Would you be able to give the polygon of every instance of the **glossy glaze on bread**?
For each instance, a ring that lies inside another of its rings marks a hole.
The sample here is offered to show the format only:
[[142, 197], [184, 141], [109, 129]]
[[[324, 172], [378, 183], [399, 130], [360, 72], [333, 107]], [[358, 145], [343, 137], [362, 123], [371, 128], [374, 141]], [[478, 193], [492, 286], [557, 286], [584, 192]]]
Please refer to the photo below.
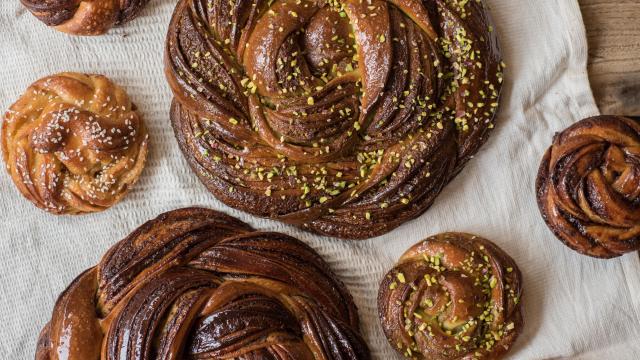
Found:
[[81, 274], [59, 297], [50, 320], [41, 333], [36, 356], [37, 360], [231, 359], [338, 360], [369, 359], [369, 351], [359, 333], [358, 313], [351, 296], [318, 254], [299, 240], [279, 233], [258, 232], [239, 220], [212, 210], [200, 208], [186, 208], [165, 213], [141, 226], [109, 250], [98, 265]]
[[143, 122], [125, 91], [103, 76], [72, 73], [62, 73], [41, 79], [32, 84], [16, 103], [6, 112], [2, 126], [1, 146], [6, 167], [19, 191], [39, 208], [55, 214], [76, 214], [101, 211], [111, 206], [120, 200], [137, 180], [144, 166], [148, 145], [148, 135]]
[[487, 139], [498, 107], [503, 68], [495, 31], [482, 2], [393, 0], [304, 1], [295, 0], [234, 2], [195, 0], [180, 0], [177, 5], [169, 29], [166, 46], [166, 75], [174, 96], [171, 112], [172, 124], [181, 149], [189, 163], [207, 188], [227, 205], [261, 216], [283, 221], [317, 233], [352, 239], [361, 239], [381, 235], [424, 213], [440, 192]]

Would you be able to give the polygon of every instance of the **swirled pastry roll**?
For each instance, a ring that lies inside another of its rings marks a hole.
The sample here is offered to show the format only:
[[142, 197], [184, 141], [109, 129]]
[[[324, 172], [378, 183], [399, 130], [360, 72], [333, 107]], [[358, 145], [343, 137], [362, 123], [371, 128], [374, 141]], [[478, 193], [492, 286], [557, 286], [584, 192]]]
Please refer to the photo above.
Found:
[[600, 258], [609, 258], [616, 257], [628, 252], [640, 250], [640, 124], [631, 119], [613, 116], [598, 116], [580, 121], [555, 136], [552, 145], [545, 154], [540, 166], [536, 186], [538, 203], [542, 216], [553, 233], [569, 247], [583, 254]]
[[513, 260], [494, 244], [489, 241], [473, 235], [460, 233], [444, 233], [429, 238], [415, 245], [402, 255], [397, 264], [381, 282], [378, 299], [378, 310], [384, 332], [392, 346], [406, 357], [414, 359], [446, 360], [457, 359], [497, 359], [507, 352], [520, 333], [523, 325], [521, 310], [521, 274]]
[[144, 166], [147, 153], [148, 137], [144, 124], [125, 91], [103, 76], [72, 73], [62, 73], [37, 80], [6, 113], [2, 125], [1, 147], [8, 172], [20, 192], [35, 205], [42, 209], [55, 214], [76, 214], [101, 211], [111, 206], [120, 200], [137, 180]]
[[41, 332], [36, 354], [36, 360], [232, 359], [329, 360], [369, 359], [369, 351], [360, 334], [357, 310], [348, 291], [317, 253], [297, 239], [278, 233], [258, 232], [239, 220], [215, 211], [201, 208], [185, 208], [166, 213], [144, 224], [109, 250], [98, 265], [81, 274], [61, 295], [56, 303], [51, 320]]
[[47, 25], [66, 33], [77, 35], [100, 35], [105, 33], [111, 28], [131, 20], [136, 17], [149, 0], [20, 0], [23, 5], [35, 16]]
[[354, 0], [275, 0], [224, 1], [182, 0], [177, 4], [169, 29], [166, 46], [166, 75], [174, 96], [170, 117], [182, 153], [207, 188], [227, 205], [261, 216], [283, 221], [317, 233], [357, 240], [381, 235], [424, 213], [440, 192], [486, 140], [494, 124], [502, 80], [502, 67], [496, 35], [482, 1]]

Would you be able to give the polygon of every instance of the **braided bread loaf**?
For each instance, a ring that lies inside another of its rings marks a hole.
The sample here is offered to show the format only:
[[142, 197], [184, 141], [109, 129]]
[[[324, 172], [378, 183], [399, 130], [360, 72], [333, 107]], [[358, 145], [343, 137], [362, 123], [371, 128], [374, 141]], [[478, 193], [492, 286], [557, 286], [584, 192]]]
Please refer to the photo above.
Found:
[[497, 359], [507, 352], [520, 333], [523, 325], [521, 310], [521, 274], [514, 261], [493, 243], [474, 235], [458, 233], [444, 233], [429, 238], [415, 245], [402, 255], [397, 264], [387, 275], [381, 283], [378, 300], [378, 309], [384, 331], [391, 345], [405, 356], [414, 359], [446, 360], [459, 359]]
[[261, 216], [280, 220], [319, 233], [345, 238], [361, 239], [383, 234], [426, 211], [445, 184], [449, 182], [487, 139], [498, 105], [503, 72], [495, 33], [482, 1], [354, 0], [276, 0], [227, 1], [179, 0], [170, 24], [166, 47], [166, 75], [174, 95], [170, 118], [181, 150], [196, 173], [213, 194], [228, 205]]
[[23, 5], [34, 15], [48, 26], [53, 26], [58, 30], [67, 33], [77, 35], [100, 35], [105, 33], [113, 27], [134, 19], [149, 0], [20, 0]]
[[348, 291], [316, 252], [298, 240], [282, 234], [258, 232], [235, 218], [204, 208], [185, 208], [166, 213], [144, 224], [109, 250], [97, 266], [81, 274], [60, 296], [54, 309], [52, 319], [41, 332], [36, 355], [36, 360], [232, 359], [335, 360], [369, 359], [368, 348], [360, 336], [357, 310]]
[[38, 80], [28, 88], [24, 95], [6, 112], [2, 126], [1, 146], [7, 169], [18, 189], [25, 197], [40, 208], [55, 214], [75, 214], [102, 211], [120, 200], [137, 180], [144, 166], [148, 144], [148, 135], [143, 122], [125, 91], [103, 76], [72, 73], [62, 73]]
[[604, 258], [616, 257], [628, 252], [640, 250], [640, 124], [631, 119], [613, 116], [598, 116], [580, 121], [555, 136], [553, 143], [544, 156], [540, 166], [536, 186], [538, 204], [544, 220], [557, 237], [574, 250], [593, 257]]

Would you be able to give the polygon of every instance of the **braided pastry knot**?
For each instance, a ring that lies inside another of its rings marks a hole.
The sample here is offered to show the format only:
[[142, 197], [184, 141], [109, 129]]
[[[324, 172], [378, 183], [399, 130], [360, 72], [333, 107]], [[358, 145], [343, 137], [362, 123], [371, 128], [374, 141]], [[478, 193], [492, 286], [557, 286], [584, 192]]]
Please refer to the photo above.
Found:
[[482, 1], [356, 0], [275, 0], [224, 1], [180, 0], [177, 5], [169, 29], [166, 48], [166, 74], [174, 95], [170, 117], [178, 142], [188, 162], [209, 190], [224, 203], [256, 215], [276, 219], [322, 234], [357, 239], [379, 236], [424, 213], [438, 194], [487, 139], [497, 107], [503, 72], [496, 37]]
[[143, 168], [147, 153], [148, 137], [145, 127], [125, 91], [103, 76], [72, 73], [62, 73], [39, 80], [30, 86], [25, 94], [6, 112], [2, 126], [1, 146], [8, 172], [21, 193], [38, 207], [55, 214], [77, 214], [104, 210], [120, 200], [138, 178]]
[[81, 274], [59, 297], [50, 322], [41, 333], [36, 356], [36, 360], [201, 359], [271, 359], [275, 360], [334, 359], [369, 359], [368, 348], [359, 334], [357, 310], [349, 293], [316, 252], [298, 240], [282, 234], [258, 232], [236, 219], [215, 211], [201, 208], [186, 208], [166, 213], [144, 224], [109, 250], [98, 265]]
[[409, 249], [399, 260], [398, 264], [389, 272], [380, 285], [378, 300], [379, 315], [385, 333], [391, 345], [406, 357], [416, 359], [448, 360], [453, 359], [497, 359], [507, 352], [518, 336], [523, 325], [520, 302], [521, 296], [521, 275], [514, 261], [493, 243], [473, 235], [458, 233], [445, 233], [431, 237]]
[[57, 30], [74, 35], [100, 35], [105, 33], [113, 27], [134, 19], [149, 0], [19, 0], [37, 18], [49, 26], [54, 26]]
[[609, 116], [599, 116], [580, 121], [555, 136], [553, 143], [544, 156], [539, 171], [536, 186], [538, 204], [543, 217], [553, 233], [568, 246], [583, 254], [600, 258], [609, 258], [616, 257], [628, 252], [640, 250], [640, 124], [628, 118]]

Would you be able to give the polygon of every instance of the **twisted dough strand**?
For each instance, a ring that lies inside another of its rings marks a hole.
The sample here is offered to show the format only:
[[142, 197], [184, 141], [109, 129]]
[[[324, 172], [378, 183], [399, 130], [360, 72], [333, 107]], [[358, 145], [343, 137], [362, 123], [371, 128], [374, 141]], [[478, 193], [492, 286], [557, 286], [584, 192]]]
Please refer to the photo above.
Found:
[[334, 359], [369, 359], [369, 352], [360, 335], [357, 310], [349, 293], [316, 252], [298, 240], [282, 234], [258, 232], [238, 220], [215, 211], [201, 208], [185, 208], [166, 213], [144, 224], [109, 250], [97, 266], [80, 275], [58, 299], [51, 320], [41, 333], [36, 356], [36, 360], [199, 359]]
[[182, 152], [207, 188], [224, 203], [259, 216], [274, 218], [321, 234], [358, 239], [381, 235], [425, 212], [442, 189], [487, 140], [497, 108], [502, 79], [502, 67], [496, 36], [482, 2], [395, 0], [356, 1], [266, 0], [229, 1], [180, 0], [177, 5], [168, 32], [166, 50], [166, 76], [174, 94], [170, 117]]
[[103, 76], [72, 73], [63, 73], [40, 79], [30, 86], [25, 93], [6, 113], [3, 121], [1, 145], [8, 172], [21, 193], [39, 208], [55, 214], [77, 214], [104, 210], [120, 200], [128, 191], [138, 178], [143, 169], [148, 147], [148, 135], [143, 122], [125, 91]]
[[583, 254], [600, 258], [610, 258], [619, 256], [632, 251], [640, 250], [640, 125], [633, 120], [624, 117], [606, 116], [599, 116], [580, 121], [555, 136], [553, 143], [544, 156], [540, 166], [536, 186], [538, 203], [542, 216], [554, 234], [568, 246]]
[[31, 13], [48, 26], [53, 26], [58, 30], [66, 33], [78, 35], [100, 35], [105, 33], [111, 28], [131, 20], [136, 17], [149, 0], [21, 0], [21, 2]]
[[440, 360], [461, 359], [497, 359], [507, 352], [521, 331], [523, 324], [521, 312], [521, 274], [514, 261], [493, 243], [474, 235], [458, 233], [444, 233], [429, 238], [415, 245], [402, 255], [397, 264], [386, 276], [380, 286], [378, 301], [379, 316], [385, 333], [392, 346], [407, 358]]

